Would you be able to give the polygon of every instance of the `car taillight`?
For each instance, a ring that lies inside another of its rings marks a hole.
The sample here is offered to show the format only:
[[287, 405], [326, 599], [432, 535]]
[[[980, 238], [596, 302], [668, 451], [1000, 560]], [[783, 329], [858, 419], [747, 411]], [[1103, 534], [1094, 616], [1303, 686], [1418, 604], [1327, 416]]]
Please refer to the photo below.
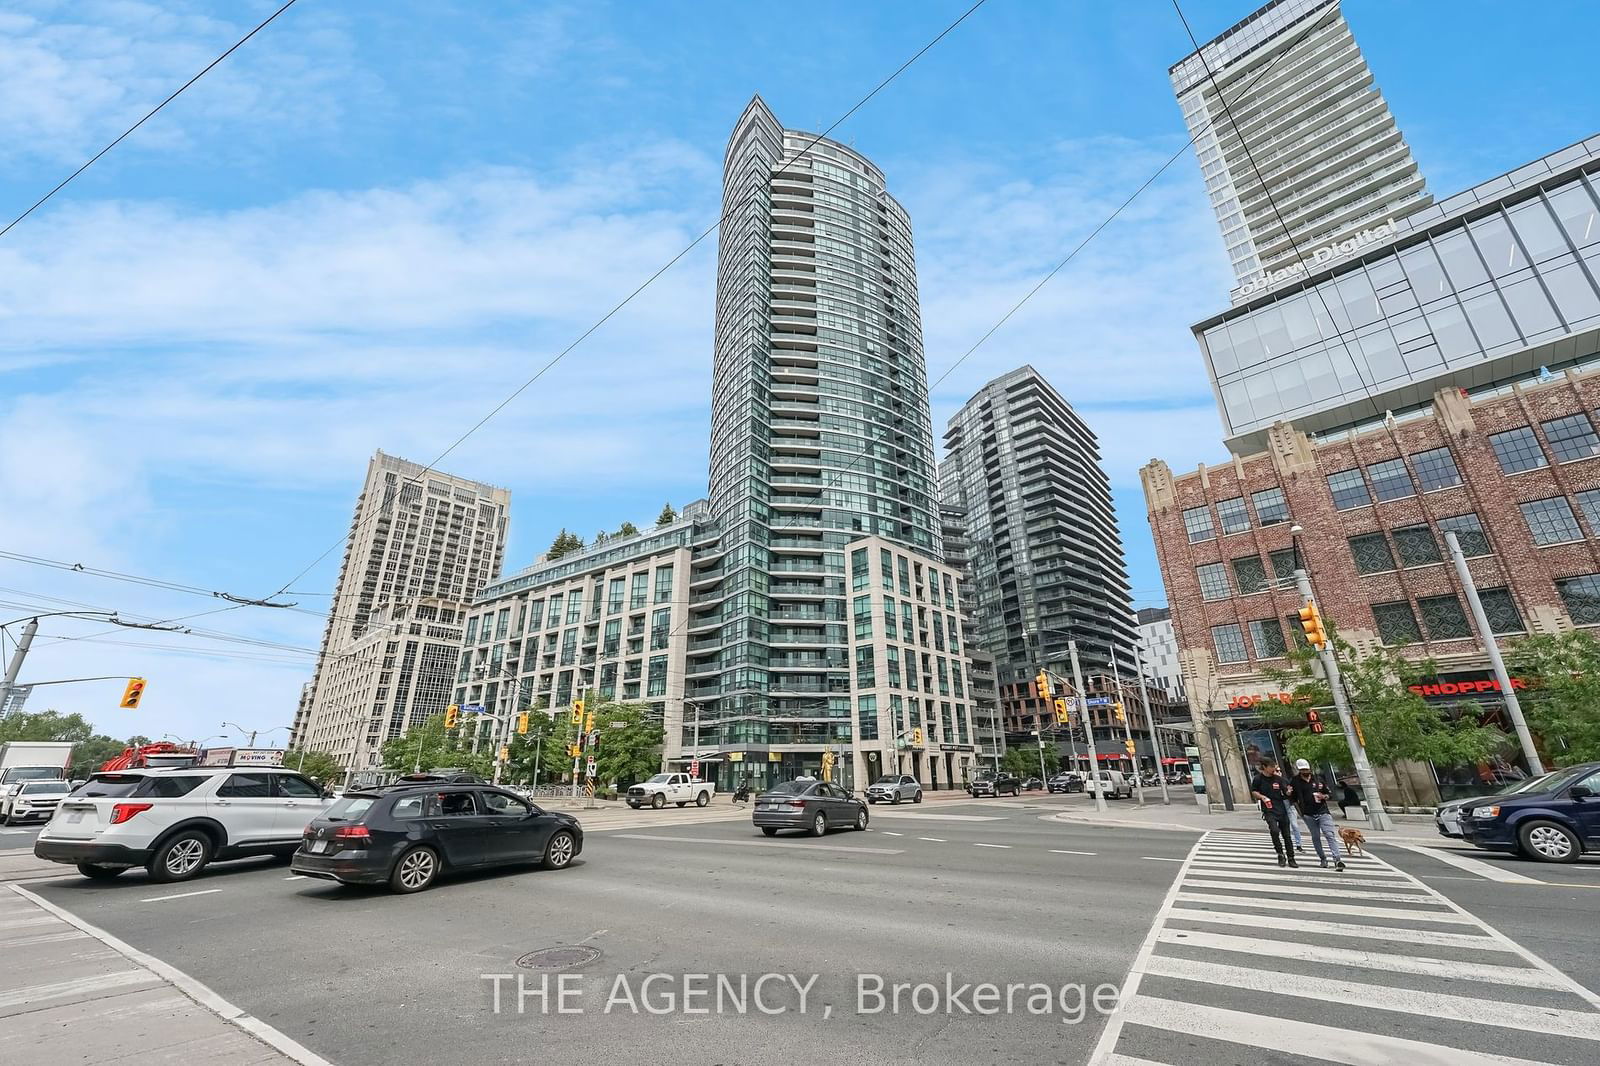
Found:
[[789, 807], [803, 809], [806, 805], [804, 800], [796, 799], [787, 801], [785, 805]]
[[370, 842], [371, 836], [369, 829], [363, 825], [356, 825], [337, 828], [332, 835], [333, 841], [356, 844], [365, 844]]
[[128, 821], [138, 814], [151, 809], [154, 804], [146, 803], [118, 803], [113, 805], [110, 821], [111, 825], [121, 824]]

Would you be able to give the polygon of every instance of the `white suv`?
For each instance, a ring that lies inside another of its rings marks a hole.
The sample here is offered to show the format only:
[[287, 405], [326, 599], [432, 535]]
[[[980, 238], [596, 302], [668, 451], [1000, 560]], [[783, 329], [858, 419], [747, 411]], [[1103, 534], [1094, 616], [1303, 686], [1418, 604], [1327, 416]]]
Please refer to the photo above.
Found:
[[221, 768], [184, 767], [97, 773], [59, 804], [55, 814], [34, 843], [35, 856], [76, 866], [85, 877], [109, 880], [132, 866], [144, 866], [154, 882], [182, 881], [197, 875], [210, 861], [269, 854], [287, 857], [299, 846], [305, 826], [331, 803], [320, 787], [305, 777], [281, 767]]

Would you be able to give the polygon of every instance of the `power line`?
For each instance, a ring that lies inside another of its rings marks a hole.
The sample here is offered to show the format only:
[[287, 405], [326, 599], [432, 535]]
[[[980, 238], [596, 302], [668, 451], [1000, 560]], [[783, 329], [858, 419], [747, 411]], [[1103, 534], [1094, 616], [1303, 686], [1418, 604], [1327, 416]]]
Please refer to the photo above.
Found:
[[246, 34], [133, 124], [0, 230], [0, 238], [4, 237], [9, 231], [55, 195], [191, 86], [287, 10], [297, 0], [288, 0], [284, 4]]

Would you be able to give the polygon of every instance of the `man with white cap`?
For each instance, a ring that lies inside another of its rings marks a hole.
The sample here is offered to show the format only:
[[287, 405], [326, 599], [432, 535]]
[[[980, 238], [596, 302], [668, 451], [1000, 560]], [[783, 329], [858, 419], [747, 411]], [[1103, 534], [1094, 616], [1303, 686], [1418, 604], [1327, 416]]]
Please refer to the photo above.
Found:
[[1338, 871], [1344, 871], [1346, 867], [1339, 852], [1337, 835], [1327, 803], [1333, 792], [1327, 784], [1314, 776], [1309, 761], [1300, 758], [1295, 764], [1295, 774], [1289, 783], [1291, 797], [1310, 833], [1321, 867], [1327, 868], [1330, 858]]

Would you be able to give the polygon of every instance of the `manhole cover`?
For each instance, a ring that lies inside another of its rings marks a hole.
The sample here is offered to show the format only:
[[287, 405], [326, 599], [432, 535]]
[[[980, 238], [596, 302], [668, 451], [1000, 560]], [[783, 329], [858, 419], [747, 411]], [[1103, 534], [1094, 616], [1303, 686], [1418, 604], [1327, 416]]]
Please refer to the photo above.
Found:
[[554, 970], [565, 971], [580, 968], [599, 960], [603, 954], [596, 948], [585, 946], [555, 946], [536, 950], [528, 953], [517, 959], [516, 965], [522, 968], [538, 970]]

